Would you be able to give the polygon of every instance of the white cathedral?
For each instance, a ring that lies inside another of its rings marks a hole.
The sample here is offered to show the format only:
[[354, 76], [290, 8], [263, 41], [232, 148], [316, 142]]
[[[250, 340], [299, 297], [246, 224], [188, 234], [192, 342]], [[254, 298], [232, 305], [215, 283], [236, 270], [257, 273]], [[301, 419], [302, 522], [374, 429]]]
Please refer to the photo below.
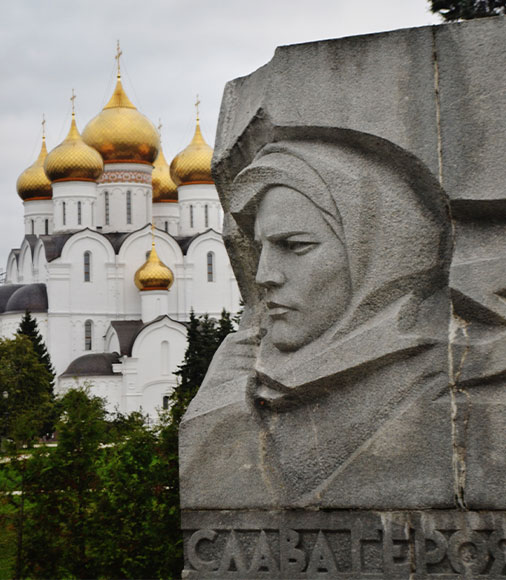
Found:
[[131, 102], [122, 87], [118, 52], [118, 70], [116, 88], [102, 111], [79, 133], [73, 111], [69, 133], [63, 142], [47, 153], [44, 133], [39, 158], [18, 177], [17, 192], [23, 201], [25, 234], [20, 248], [11, 250], [7, 263], [5, 283], [0, 286], [0, 336], [13, 336], [27, 308], [36, 318], [57, 375], [56, 392], [60, 393], [85, 382], [92, 385], [92, 392], [106, 398], [109, 409], [128, 413], [140, 409], [153, 416], [158, 408], [165, 407], [177, 380], [173, 373], [182, 362], [186, 347], [186, 323], [191, 312], [219, 317], [223, 308], [234, 314], [239, 308], [239, 292], [221, 236], [222, 210], [211, 175], [212, 150], [201, 134], [198, 113], [195, 133], [191, 143], [168, 164], [162, 152], [158, 130]]

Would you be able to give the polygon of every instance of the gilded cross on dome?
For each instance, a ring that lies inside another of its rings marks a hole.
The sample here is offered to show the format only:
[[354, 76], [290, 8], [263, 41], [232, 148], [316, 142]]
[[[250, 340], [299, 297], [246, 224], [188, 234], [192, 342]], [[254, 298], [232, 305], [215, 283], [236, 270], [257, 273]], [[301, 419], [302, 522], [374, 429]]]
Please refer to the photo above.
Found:
[[73, 88], [72, 91], [72, 97], [70, 99], [72, 103], [72, 113], [74, 116], [75, 112], [75, 102], [76, 96]]
[[199, 121], [199, 106], [201, 103], [200, 99], [199, 101], [199, 96], [197, 93], [195, 105], [196, 109], [196, 117], [198, 123]]
[[42, 129], [42, 137], [44, 141], [45, 139], [45, 126], [46, 122], [45, 118], [45, 114], [43, 112], [42, 119], [42, 123], [41, 121]]
[[120, 69], [120, 58], [122, 54], [122, 52], [120, 46], [120, 42], [121, 41], [117, 40], [117, 52], [115, 58], [117, 61], [117, 76], [119, 77], [121, 76]]

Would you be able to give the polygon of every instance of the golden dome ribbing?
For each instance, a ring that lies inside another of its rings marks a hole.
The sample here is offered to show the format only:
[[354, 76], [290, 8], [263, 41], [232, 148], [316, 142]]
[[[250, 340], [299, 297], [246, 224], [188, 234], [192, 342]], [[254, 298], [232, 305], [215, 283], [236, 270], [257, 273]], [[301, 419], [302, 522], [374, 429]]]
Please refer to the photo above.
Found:
[[47, 156], [44, 165], [44, 169], [48, 178], [53, 182], [62, 181], [95, 181], [99, 178], [103, 171], [103, 163], [102, 159], [98, 153], [84, 142], [77, 128], [75, 118], [75, 114], [73, 111], [70, 129], [68, 134], [64, 141], [52, 150]]
[[138, 289], [142, 291], [157, 290], [169, 290], [174, 281], [174, 277], [173, 273], [159, 258], [156, 251], [154, 241], [147, 260], [136, 272], [134, 278], [134, 282]]
[[171, 177], [169, 166], [164, 156], [161, 146], [159, 153], [153, 165], [152, 178], [153, 203], [171, 202], [173, 203], [178, 201], [178, 193], [177, 188]]
[[211, 173], [211, 161], [213, 154], [213, 150], [205, 141], [202, 135], [198, 118], [197, 119], [195, 133], [191, 143], [173, 159], [170, 169], [172, 179], [177, 186], [181, 185], [198, 184], [214, 184]]
[[44, 170], [44, 162], [47, 156], [47, 150], [45, 140], [45, 136], [43, 136], [41, 149], [38, 157], [36, 161], [19, 175], [16, 186], [18, 194], [24, 202], [37, 199], [52, 199], [52, 190], [51, 183], [47, 177]]
[[156, 158], [160, 147], [158, 132], [149, 119], [139, 112], [131, 102], [123, 89], [119, 72], [118, 73], [116, 87], [110, 99], [101, 112], [88, 123], [83, 132], [83, 138], [86, 143], [96, 149], [102, 156], [105, 163], [137, 163], [152, 164]]

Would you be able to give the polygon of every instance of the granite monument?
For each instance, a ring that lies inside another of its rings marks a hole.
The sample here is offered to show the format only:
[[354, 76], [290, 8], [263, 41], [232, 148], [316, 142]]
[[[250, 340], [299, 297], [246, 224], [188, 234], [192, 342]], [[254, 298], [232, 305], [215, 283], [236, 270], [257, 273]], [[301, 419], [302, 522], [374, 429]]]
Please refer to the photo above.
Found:
[[223, 99], [213, 163], [215, 179], [225, 212], [225, 240], [246, 306], [239, 330], [228, 337], [217, 352], [203, 384], [183, 420], [180, 432], [181, 495], [187, 578], [506, 578], [506, 182], [502, 150], [506, 129], [505, 20], [501, 17], [482, 21], [416, 29], [278, 48], [272, 61], [248, 77], [227, 83]]

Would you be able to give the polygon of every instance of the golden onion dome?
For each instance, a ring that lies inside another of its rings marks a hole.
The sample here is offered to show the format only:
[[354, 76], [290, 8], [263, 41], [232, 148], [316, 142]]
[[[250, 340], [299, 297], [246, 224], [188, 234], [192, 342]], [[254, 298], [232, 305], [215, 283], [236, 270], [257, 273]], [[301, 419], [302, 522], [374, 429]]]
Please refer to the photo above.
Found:
[[181, 185], [198, 184], [214, 184], [211, 173], [211, 161], [213, 154], [213, 150], [205, 141], [202, 135], [198, 118], [197, 119], [195, 133], [190, 144], [174, 158], [171, 164], [170, 169], [172, 179], [177, 186]]
[[172, 202], [178, 202], [178, 193], [177, 188], [171, 177], [169, 165], [166, 160], [161, 147], [159, 153], [153, 165], [152, 178], [153, 203]]
[[123, 89], [119, 72], [118, 72], [116, 86], [112, 96], [101, 112], [88, 123], [83, 132], [83, 138], [86, 143], [96, 149], [101, 155], [105, 163], [137, 163], [152, 164], [157, 157], [160, 146], [159, 136], [155, 127], [148, 118], [141, 114], [131, 102]]
[[47, 151], [45, 137], [43, 135], [41, 149], [37, 160], [20, 175], [16, 185], [18, 194], [22, 200], [26, 201], [38, 199], [52, 199], [52, 190], [51, 183], [47, 177], [44, 170], [44, 162], [47, 156]]
[[70, 129], [68, 134], [64, 141], [52, 150], [47, 156], [44, 165], [44, 169], [47, 176], [51, 182], [66, 181], [95, 181], [99, 178], [103, 171], [103, 162], [101, 156], [91, 147], [84, 142], [77, 128], [74, 111], [72, 117]]
[[139, 290], [143, 291], [156, 290], [169, 290], [174, 281], [174, 275], [170, 268], [165, 265], [159, 258], [156, 251], [154, 242], [152, 242], [152, 248], [146, 261], [135, 273], [134, 280], [135, 284]]

